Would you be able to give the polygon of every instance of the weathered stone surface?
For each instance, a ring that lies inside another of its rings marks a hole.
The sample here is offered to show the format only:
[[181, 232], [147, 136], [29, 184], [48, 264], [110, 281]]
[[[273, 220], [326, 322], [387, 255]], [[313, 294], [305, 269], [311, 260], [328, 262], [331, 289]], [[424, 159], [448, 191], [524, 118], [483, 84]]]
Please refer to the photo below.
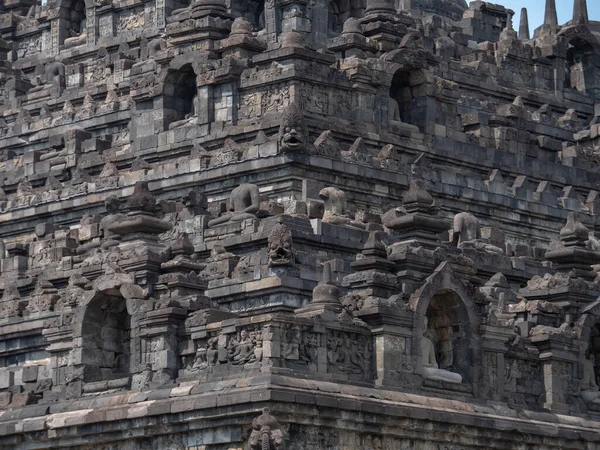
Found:
[[559, 26], [554, 1], [547, 2], [546, 22], [531, 35], [524, 14], [518, 35], [511, 25], [512, 11], [491, 2], [454, 0], [370, 0], [353, 3], [192, 0], [46, 1], [10, 0], [0, 10], [0, 447], [81, 450], [399, 449], [492, 448], [544, 450], [596, 448], [600, 414], [600, 241], [597, 236], [600, 174], [600, 28], [583, 0], [575, 2], [573, 21]]

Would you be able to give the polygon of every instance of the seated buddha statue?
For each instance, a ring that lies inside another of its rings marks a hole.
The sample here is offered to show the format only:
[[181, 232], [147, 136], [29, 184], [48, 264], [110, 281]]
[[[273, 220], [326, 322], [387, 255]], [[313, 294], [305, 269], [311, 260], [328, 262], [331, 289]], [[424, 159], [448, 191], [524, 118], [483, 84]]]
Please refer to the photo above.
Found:
[[240, 222], [247, 219], [256, 218], [256, 214], [260, 209], [260, 195], [258, 186], [251, 184], [242, 184], [234, 189], [230, 194], [229, 205], [229, 211], [221, 216], [208, 222], [208, 228], [231, 222]]
[[[421, 343], [421, 350], [423, 361], [423, 374], [424, 378], [439, 381], [458, 384], [462, 382], [462, 377], [460, 374], [452, 372], [439, 368], [436, 357], [435, 347], [432, 341], [423, 335]], [[428, 318], [425, 316], [424, 329], [427, 330], [428, 326]]]

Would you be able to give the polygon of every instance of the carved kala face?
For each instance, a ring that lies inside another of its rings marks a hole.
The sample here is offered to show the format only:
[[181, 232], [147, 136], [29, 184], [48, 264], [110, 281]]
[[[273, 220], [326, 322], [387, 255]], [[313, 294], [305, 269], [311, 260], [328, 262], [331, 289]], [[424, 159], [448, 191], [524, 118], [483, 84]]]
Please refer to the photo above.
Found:
[[284, 128], [284, 132], [282, 140], [282, 145], [289, 150], [294, 151], [302, 149], [305, 145], [304, 138], [301, 133], [293, 127], [287, 126]]
[[276, 264], [280, 264], [287, 263], [291, 260], [292, 254], [292, 249], [291, 242], [287, 241], [282, 241], [278, 242], [274, 242], [270, 243], [269, 250], [269, 256], [271, 263]]

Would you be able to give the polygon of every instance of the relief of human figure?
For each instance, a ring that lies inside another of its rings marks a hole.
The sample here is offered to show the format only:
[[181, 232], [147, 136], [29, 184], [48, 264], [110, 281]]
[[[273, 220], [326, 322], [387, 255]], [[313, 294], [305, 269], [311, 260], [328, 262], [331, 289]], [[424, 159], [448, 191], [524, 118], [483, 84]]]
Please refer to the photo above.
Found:
[[240, 334], [240, 338], [238, 342], [234, 342], [231, 351], [230, 357], [232, 364], [236, 365], [254, 362], [256, 359], [255, 351], [256, 343], [249, 334], [247, 330], [242, 330]]

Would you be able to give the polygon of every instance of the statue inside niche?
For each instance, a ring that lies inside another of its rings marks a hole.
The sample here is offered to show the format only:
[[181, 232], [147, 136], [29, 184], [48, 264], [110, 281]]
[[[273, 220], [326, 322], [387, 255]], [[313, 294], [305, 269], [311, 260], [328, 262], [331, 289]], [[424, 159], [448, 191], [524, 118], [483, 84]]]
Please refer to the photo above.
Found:
[[258, 31], [264, 28], [264, 1], [258, 0], [242, 0], [242, 15], [246, 21], [250, 23], [253, 27], [254, 31]]
[[231, 193], [228, 203], [228, 212], [221, 216], [208, 222], [208, 228], [231, 222], [240, 222], [249, 219], [255, 218], [260, 209], [260, 195], [258, 186], [251, 184], [242, 184], [234, 189]]
[[398, 101], [390, 96], [389, 98], [388, 113], [388, 117], [389, 121], [396, 122], [401, 122], [400, 111]]
[[69, 30], [70, 37], [64, 40], [65, 47], [71, 47], [87, 43], [87, 20], [85, 14], [85, 2], [76, 2], [75, 5], [70, 12], [70, 17], [71, 27]]
[[584, 368], [583, 379], [581, 385], [581, 396], [585, 401], [600, 404], [600, 389], [597, 384], [595, 370], [595, 359], [594, 355], [588, 355], [584, 361]]
[[425, 331], [421, 343], [421, 352], [423, 363], [423, 374], [424, 378], [437, 381], [441, 381], [449, 383], [459, 384], [462, 383], [462, 377], [460, 374], [452, 372], [439, 368], [437, 361], [435, 347], [432, 341], [424, 335], [428, 328], [428, 318], [424, 317], [424, 329]]
[[255, 362], [260, 359], [257, 351], [258, 347], [258, 343], [254, 336], [250, 334], [247, 330], [241, 330], [239, 339], [232, 339], [230, 351], [230, 358], [233, 365], [237, 365]]
[[481, 233], [479, 221], [476, 217], [469, 213], [464, 212], [458, 214], [454, 217], [453, 242], [458, 246], [465, 242], [473, 241], [481, 239]]
[[169, 125], [169, 130], [177, 128], [188, 125], [196, 125], [199, 123], [198, 116], [198, 112], [200, 111], [199, 100], [199, 95], [197, 90], [192, 99], [190, 112], [185, 115], [184, 119], [173, 122]]

